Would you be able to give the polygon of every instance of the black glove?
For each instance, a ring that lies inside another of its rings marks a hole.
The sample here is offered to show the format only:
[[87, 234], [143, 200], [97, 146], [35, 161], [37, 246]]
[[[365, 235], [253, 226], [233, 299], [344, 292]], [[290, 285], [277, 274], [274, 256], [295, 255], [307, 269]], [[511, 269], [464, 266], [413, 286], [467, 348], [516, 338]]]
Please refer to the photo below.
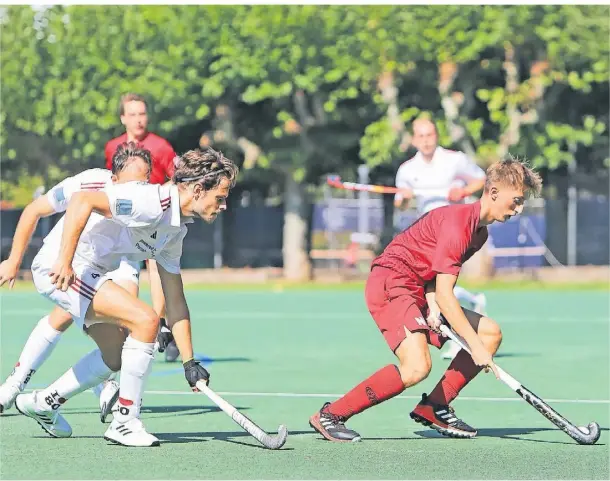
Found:
[[183, 364], [185, 373], [186, 380], [192, 389], [195, 390], [197, 381], [204, 380], [207, 386], [209, 383], [209, 378], [210, 376], [208, 372], [197, 360], [191, 359]]
[[160, 329], [159, 333], [157, 337], [158, 347], [158, 352], [163, 353], [169, 344], [174, 341], [173, 335], [167, 324], [165, 319], [161, 317], [160, 324]]

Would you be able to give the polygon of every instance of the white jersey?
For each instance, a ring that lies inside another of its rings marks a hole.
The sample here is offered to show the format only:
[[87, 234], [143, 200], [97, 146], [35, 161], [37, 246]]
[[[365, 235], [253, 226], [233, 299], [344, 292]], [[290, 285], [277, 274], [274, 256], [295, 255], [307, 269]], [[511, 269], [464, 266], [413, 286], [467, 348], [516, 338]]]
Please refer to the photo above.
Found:
[[[180, 273], [180, 259], [182, 252], [182, 243], [187, 231], [185, 224], [193, 220], [181, 218], [178, 190], [174, 185], [159, 186], [141, 182], [131, 182], [120, 184], [111, 183], [111, 172], [100, 169], [92, 169], [65, 180], [46, 194], [53, 205], [64, 210], [74, 192], [81, 190], [103, 190], [108, 196], [113, 218], [106, 218], [97, 214], [92, 214], [79, 240], [74, 261], [85, 262], [105, 274], [118, 268], [122, 258], [137, 262], [154, 258], [166, 271], [176, 274]], [[62, 219], [45, 239], [41, 253], [44, 259], [55, 260], [59, 252], [64, 223]]]
[[[485, 178], [485, 172], [462, 152], [448, 150], [437, 146], [431, 161], [427, 162], [419, 152], [412, 158], [401, 165], [397, 172], [396, 179], [396, 187], [403, 188], [409, 188], [414, 191], [418, 214], [421, 215], [433, 209], [449, 204], [448, 195], [450, 190], [455, 187], [462, 187], [472, 180]], [[401, 194], [396, 194], [396, 199], [402, 199]]]
[[[104, 169], [90, 169], [72, 177], [66, 179], [49, 190], [45, 195], [49, 203], [52, 207], [55, 213], [63, 213], [67, 208], [68, 204], [74, 193], [81, 191], [95, 191], [104, 189], [106, 186], [112, 183], [112, 175], [111, 171]], [[139, 284], [140, 263], [123, 258], [121, 265], [118, 269], [112, 272], [111, 278], [116, 281], [127, 281]], [[55, 228], [55, 232], [45, 238], [45, 242], [49, 239], [55, 242], [58, 235], [60, 239], [64, 223], [63, 217]], [[103, 216], [93, 212], [84, 230], [88, 231], [94, 224], [103, 219]]]

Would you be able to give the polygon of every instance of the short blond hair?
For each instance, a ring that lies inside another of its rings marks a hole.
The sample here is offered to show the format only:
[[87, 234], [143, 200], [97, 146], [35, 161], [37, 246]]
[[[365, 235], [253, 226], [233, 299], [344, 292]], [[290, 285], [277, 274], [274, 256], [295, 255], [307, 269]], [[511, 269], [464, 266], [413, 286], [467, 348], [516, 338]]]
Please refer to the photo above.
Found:
[[506, 159], [495, 162], [489, 166], [486, 172], [485, 192], [488, 192], [492, 185], [496, 183], [501, 183], [517, 189], [522, 188], [527, 195], [537, 197], [540, 195], [542, 187], [542, 180], [540, 176], [534, 169], [530, 167], [525, 159], [520, 159], [511, 155], [509, 155]]

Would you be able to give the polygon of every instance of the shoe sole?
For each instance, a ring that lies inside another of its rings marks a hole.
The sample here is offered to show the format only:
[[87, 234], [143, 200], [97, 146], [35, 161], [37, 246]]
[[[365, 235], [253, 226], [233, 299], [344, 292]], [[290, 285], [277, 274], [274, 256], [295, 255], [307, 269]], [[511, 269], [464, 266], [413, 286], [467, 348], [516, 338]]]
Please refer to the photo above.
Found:
[[309, 425], [316, 431], [329, 441], [339, 443], [352, 443], [361, 441], [361, 437], [358, 436], [351, 440], [343, 440], [332, 437], [321, 425], [318, 420], [317, 414], [314, 415], [309, 418]]
[[134, 446], [125, 444], [104, 435], [104, 439], [114, 444], [126, 447], [159, 447], [160, 445], [160, 441], [158, 440], [149, 445], [145, 446]]
[[43, 430], [44, 431], [52, 437], [58, 439], [64, 438], [71, 437], [72, 433], [68, 436], [59, 436], [55, 434], [48, 429], [46, 427], [43, 423], [36, 418], [27, 414], [19, 408], [17, 403], [15, 401], [15, 408], [23, 415], [37, 422], [37, 423]]
[[454, 429], [450, 428], [445, 428], [436, 424], [421, 416], [414, 412], [411, 412], [410, 415], [411, 419], [418, 423], [431, 428], [435, 430], [441, 434], [448, 437], [464, 439], [471, 439], [476, 436], [477, 432], [471, 433], [464, 431]]
[[111, 398], [109, 403], [105, 403], [102, 407], [101, 411], [100, 412], [100, 422], [105, 423], [107, 417], [111, 412], [112, 408], [118, 400], [120, 392], [118, 389], [116, 392]]

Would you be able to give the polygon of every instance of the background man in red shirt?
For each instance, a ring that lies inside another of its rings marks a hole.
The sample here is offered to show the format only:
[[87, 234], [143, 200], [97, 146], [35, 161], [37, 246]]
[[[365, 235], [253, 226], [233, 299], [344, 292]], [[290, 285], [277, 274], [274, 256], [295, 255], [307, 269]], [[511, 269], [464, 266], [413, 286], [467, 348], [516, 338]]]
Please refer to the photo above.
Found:
[[[148, 130], [147, 102], [143, 96], [133, 93], [127, 93], [121, 97], [119, 110], [121, 122], [125, 128], [126, 132], [120, 136], [108, 141], [105, 147], [106, 167], [111, 170], [112, 158], [119, 144], [127, 142], [136, 142], [139, 147], [144, 148], [151, 153], [152, 161], [152, 170], [149, 183], [154, 184], [162, 184], [171, 179], [175, 169], [174, 160], [176, 153], [168, 141]], [[153, 308], [161, 317], [165, 317], [165, 301], [155, 260], [150, 260], [146, 262], [149, 275]], [[165, 349], [165, 361], [173, 361], [177, 359], [179, 352], [173, 340]]]
[[473, 356], [461, 349], [429, 396], [424, 394], [421, 401], [411, 413], [411, 418], [448, 436], [459, 437], [474, 437], [477, 431], [457, 417], [449, 405], [463, 388], [483, 369], [497, 371], [492, 359], [502, 340], [500, 328], [492, 319], [461, 307], [453, 292], [462, 264], [483, 246], [487, 238], [487, 226], [497, 221], [502, 222], [521, 213], [527, 194], [538, 195], [542, 186], [540, 176], [517, 159], [511, 158], [489, 166], [482, 199], [474, 203], [450, 205], [431, 210], [395, 238], [373, 262], [365, 292], [368, 309], [390, 348], [398, 358], [398, 366], [392, 364], [385, 366], [333, 403], [327, 403], [310, 418], [310, 425], [328, 440], [340, 442], [360, 441], [360, 435], [344, 425], [350, 417], [397, 395], [424, 380], [432, 369], [428, 344], [440, 348], [447, 339], [440, 334], [441, 313], [455, 332], [467, 341]]

